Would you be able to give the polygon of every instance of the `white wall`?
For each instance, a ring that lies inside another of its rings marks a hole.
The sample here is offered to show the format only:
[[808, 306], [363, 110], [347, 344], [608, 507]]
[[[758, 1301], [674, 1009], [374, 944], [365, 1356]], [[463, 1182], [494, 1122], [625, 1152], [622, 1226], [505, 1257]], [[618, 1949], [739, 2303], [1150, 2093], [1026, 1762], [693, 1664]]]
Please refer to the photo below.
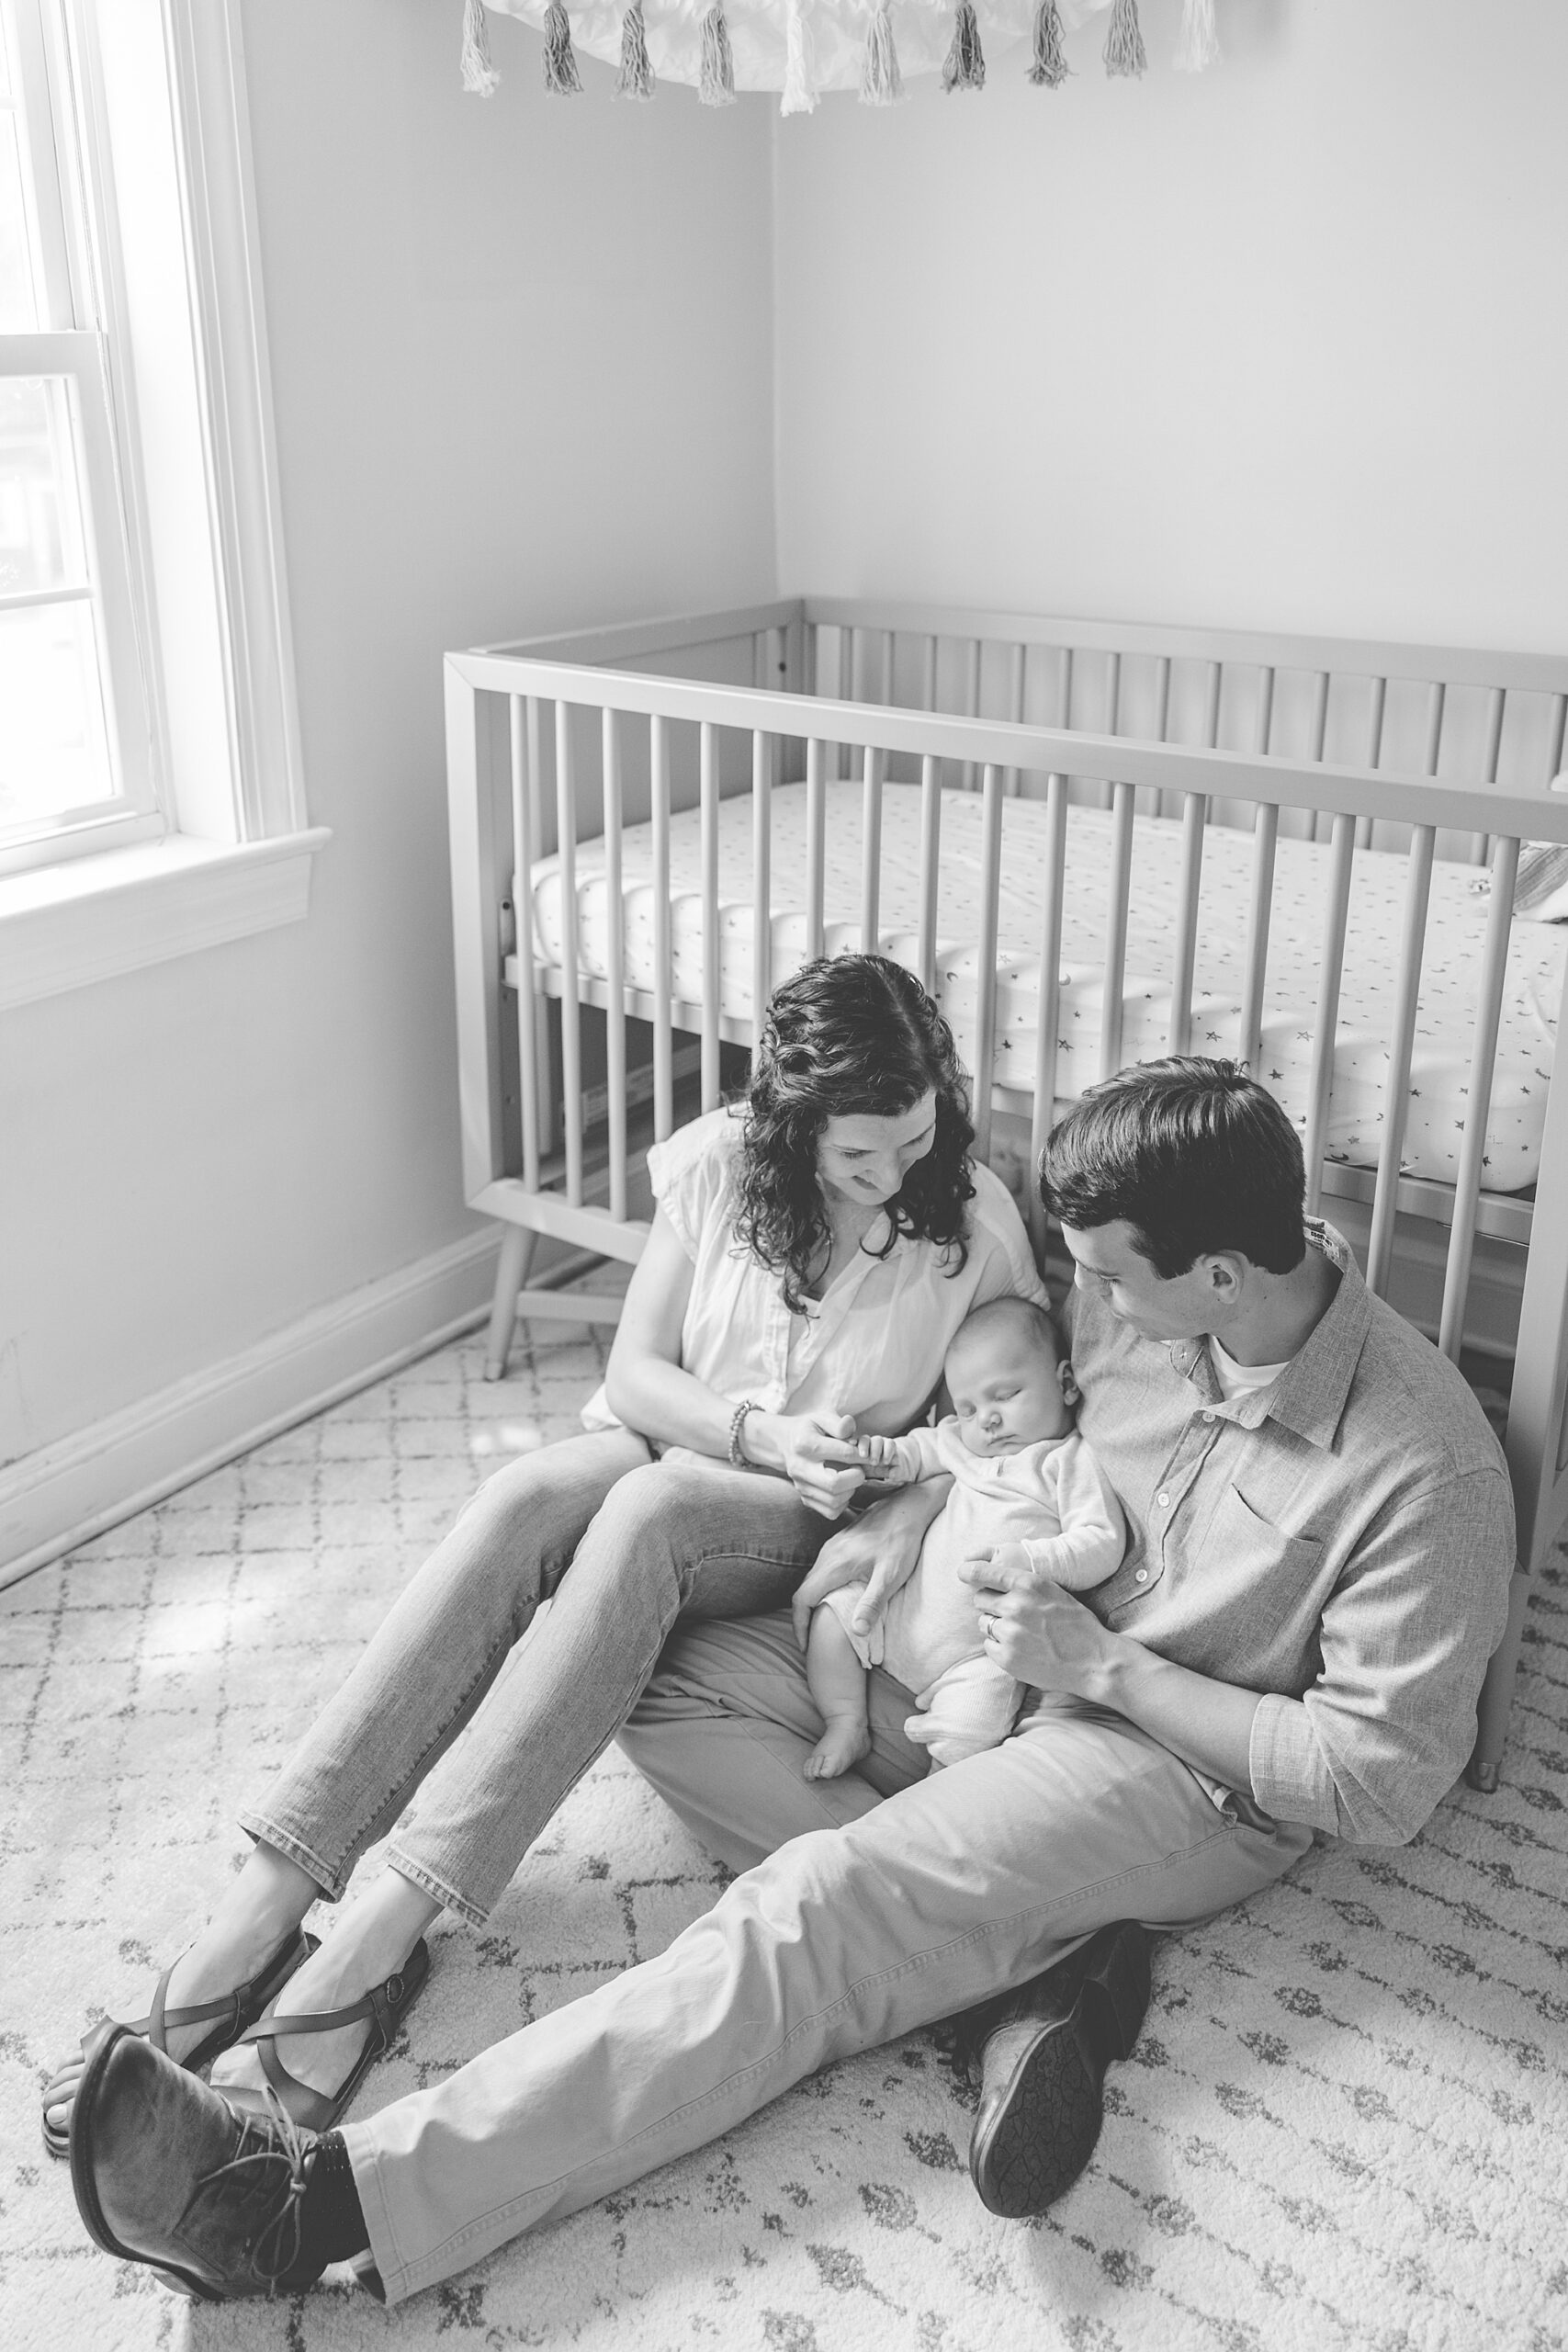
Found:
[[672, 90], [650, 108], [611, 106], [606, 70], [584, 64], [588, 95], [568, 105], [545, 96], [536, 36], [498, 20], [492, 43], [503, 86], [488, 103], [459, 91], [457, 6], [415, 0], [246, 0], [244, 22], [308, 794], [312, 820], [333, 827], [306, 922], [39, 1003], [0, 1019], [6, 1128], [0, 1150], [0, 1462], [25, 1454], [245, 1349], [323, 1304], [477, 1229], [460, 1194], [444, 799], [441, 653], [450, 646], [773, 591], [769, 129], [765, 100], [714, 115]]
[[1151, 69], [1143, 82], [1107, 81], [1100, 62], [1103, 17], [1067, 40], [1076, 77], [1055, 93], [1027, 85], [1025, 51], [993, 55], [984, 94], [946, 96], [928, 79], [904, 108], [876, 115], [840, 101], [777, 127], [779, 557], [785, 587], [1556, 650], [1568, 641], [1568, 304], [1562, 300], [1568, 236], [1568, 7], [1544, 0], [1219, 0], [1224, 62], [1201, 77], [1171, 70], [1180, 0], [1140, 0]]

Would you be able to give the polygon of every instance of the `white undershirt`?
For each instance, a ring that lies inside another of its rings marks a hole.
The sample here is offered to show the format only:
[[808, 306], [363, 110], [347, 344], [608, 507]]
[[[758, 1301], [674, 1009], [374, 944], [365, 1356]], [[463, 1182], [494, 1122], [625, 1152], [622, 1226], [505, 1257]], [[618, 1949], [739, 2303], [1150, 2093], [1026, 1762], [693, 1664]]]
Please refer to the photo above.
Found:
[[1290, 1359], [1280, 1363], [1258, 1365], [1242, 1364], [1230, 1356], [1214, 1335], [1207, 1336], [1210, 1359], [1224, 1401], [1230, 1402], [1246, 1394], [1261, 1390], [1271, 1385], [1286, 1369]]

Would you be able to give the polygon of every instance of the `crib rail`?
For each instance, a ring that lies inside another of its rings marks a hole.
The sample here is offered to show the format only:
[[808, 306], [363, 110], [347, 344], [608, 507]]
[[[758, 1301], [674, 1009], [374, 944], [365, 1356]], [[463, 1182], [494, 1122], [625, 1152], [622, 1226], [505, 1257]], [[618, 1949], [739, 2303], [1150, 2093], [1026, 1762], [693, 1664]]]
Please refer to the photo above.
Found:
[[[1320, 646], [1301, 751], [1283, 752], [1284, 654], [1303, 655], [1304, 641], [1040, 622], [926, 612], [808, 601], [511, 650], [448, 656], [446, 685], [465, 1180], [471, 1204], [505, 1221], [491, 1358], [499, 1364], [537, 1238], [634, 1261], [647, 1234], [637, 1193], [643, 1144], [719, 1098], [724, 1046], [750, 1043], [750, 1019], [727, 1009], [720, 982], [717, 825], [725, 799], [750, 795], [750, 1003], [764, 1001], [772, 973], [773, 795], [786, 779], [805, 786], [804, 952], [819, 952], [825, 938], [824, 857], [829, 786], [852, 778], [861, 808], [860, 944], [879, 943], [882, 833], [888, 784], [918, 787], [921, 861], [914, 967], [933, 981], [945, 787], [966, 784], [980, 804], [973, 1068], [992, 1071], [1003, 801], [1023, 794], [1044, 807], [1034, 1067], [1025, 1086], [975, 1089], [978, 1148], [991, 1152], [999, 1118], [1039, 1152], [1058, 1091], [1057, 1041], [1070, 801], [1095, 797], [1110, 811], [1111, 881], [1103, 910], [1099, 1074], [1123, 1063], [1134, 810], [1152, 807], [1179, 820], [1181, 864], [1166, 1050], [1190, 1050], [1203, 864], [1216, 821], [1243, 822], [1253, 834], [1239, 1030], [1221, 1049], [1256, 1059], [1264, 1015], [1278, 846], [1292, 828], [1328, 843], [1305, 1135], [1310, 1206], [1357, 1212], [1369, 1283], [1386, 1293], [1418, 1218], [1438, 1239], [1443, 1281], [1433, 1336], [1452, 1358], [1463, 1347], [1477, 1248], [1512, 1242], [1525, 1254], [1508, 1443], [1527, 1565], [1568, 1516], [1568, 1218], [1484, 1190], [1483, 1151], [1505, 988], [1514, 876], [1521, 841], [1568, 843], [1568, 796], [1547, 788], [1562, 762], [1568, 664], [1534, 657], [1423, 656], [1412, 648]], [[1461, 1161], [1452, 1184], [1406, 1173], [1400, 1165], [1434, 870], [1454, 854], [1488, 865], [1493, 877]], [[1373, 835], [1405, 856], [1405, 890], [1377, 1168], [1332, 1163], [1325, 1144], [1353, 876]], [[618, 921], [610, 922], [608, 968], [585, 977], [573, 934], [581, 842], [604, 833], [604, 887], [623, 915], [622, 823], [647, 820], [652, 839], [653, 987], [627, 986]], [[671, 978], [671, 820], [694, 808], [701, 842], [701, 980], [682, 998]], [[532, 870], [551, 851], [559, 858], [562, 940], [558, 963], [544, 969], [533, 945]], [[1359, 757], [1330, 759], [1332, 691], [1355, 662], [1369, 685]], [[1568, 1085], [1551, 1090], [1537, 1199], [1568, 1199]], [[604, 1115], [592, 1142], [582, 1120], [584, 1014], [603, 1012]], [[1390, 764], [1388, 714], [1405, 685], [1420, 689], [1418, 740], [1408, 769]], [[1038, 646], [1071, 671], [1054, 724], [1027, 715]], [[970, 629], [958, 675], [974, 712], [935, 708], [945, 631]], [[1202, 662], [1200, 741], [1176, 741], [1176, 664]], [[1255, 672], [1251, 723], [1239, 748], [1219, 741], [1235, 663]], [[649, 1023], [648, 1099], [639, 1127], [628, 1102], [628, 1023]], [[1482, 695], [1479, 750], [1459, 765], [1447, 724], [1461, 695]], [[1082, 668], [1090, 656], [1108, 664], [1106, 724], [1083, 726]], [[1156, 726], [1136, 733], [1133, 665], [1153, 659]], [[824, 633], [836, 630], [844, 693], [825, 692]], [[525, 1313], [579, 1311], [548, 1291], [522, 1292]], [[897, 700], [917, 639], [919, 708]], [[1009, 715], [984, 715], [982, 684], [1001, 677]], [[1022, 649], [998, 670], [993, 626]], [[1516, 696], [1535, 698], [1529, 727], [1509, 718]]]

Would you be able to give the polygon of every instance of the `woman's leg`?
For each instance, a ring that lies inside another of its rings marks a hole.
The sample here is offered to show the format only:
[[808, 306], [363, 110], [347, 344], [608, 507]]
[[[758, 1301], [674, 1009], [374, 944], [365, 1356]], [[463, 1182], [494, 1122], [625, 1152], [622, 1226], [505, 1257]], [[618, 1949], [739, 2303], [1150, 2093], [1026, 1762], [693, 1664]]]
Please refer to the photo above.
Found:
[[[424, 1776], [417, 1804], [388, 1848], [389, 1871], [292, 1981], [285, 2008], [295, 2015], [347, 2006], [401, 1966], [426, 1922], [444, 1907], [482, 1926], [525, 1853], [571, 1786], [614, 1736], [644, 1687], [676, 1616], [727, 1617], [777, 1607], [788, 1600], [832, 1527], [804, 1506], [785, 1481], [725, 1468], [655, 1463], [615, 1482], [581, 1539], [535, 1638], [490, 1690], [462, 1741]], [[297, 2078], [330, 2093], [346, 2075], [368, 2030], [359, 2024], [336, 2032], [277, 2038], [277, 2059]], [[241, 2049], [218, 2061], [212, 2079], [225, 2088], [257, 2086], [255, 2057]], [[304, 1842], [276, 1804], [249, 1824], [275, 1844]]]
[[[393, 1606], [349, 1677], [308, 1732], [259, 1809], [242, 1817], [257, 1843], [195, 1942], [175, 1965], [167, 1997], [170, 2009], [219, 1998], [250, 1977], [321, 1895], [339, 1895], [359, 1854], [385, 1830], [477, 1708], [538, 1605], [558, 1585], [584, 1530], [618, 1477], [650, 1462], [648, 1445], [631, 1431], [616, 1430], [562, 1441], [513, 1464], [485, 1482]], [[411, 1949], [436, 1906], [400, 1879], [385, 1886], [375, 1915], [354, 1929], [366, 1947], [363, 1965], [375, 1966], [383, 1944], [402, 1949], [355, 1988], [383, 1980]], [[181, 2059], [209, 2028], [169, 2036], [170, 2054]], [[55, 2118], [62, 2120], [70, 2102], [67, 2069]]]

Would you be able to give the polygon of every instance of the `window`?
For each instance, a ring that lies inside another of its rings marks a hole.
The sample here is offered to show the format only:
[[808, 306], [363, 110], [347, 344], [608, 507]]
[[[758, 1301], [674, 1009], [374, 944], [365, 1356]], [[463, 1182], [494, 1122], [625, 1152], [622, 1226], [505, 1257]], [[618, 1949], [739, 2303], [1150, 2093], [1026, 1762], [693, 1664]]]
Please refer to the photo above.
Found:
[[153, 786], [149, 725], [109, 406], [109, 356], [100, 322], [73, 126], [69, 54], [55, 10], [43, 0], [0, 0], [0, 871], [163, 831]]
[[0, 1007], [299, 917], [307, 910], [310, 856], [328, 836], [309, 829], [303, 807], [249, 155], [239, 0], [0, 0]]

